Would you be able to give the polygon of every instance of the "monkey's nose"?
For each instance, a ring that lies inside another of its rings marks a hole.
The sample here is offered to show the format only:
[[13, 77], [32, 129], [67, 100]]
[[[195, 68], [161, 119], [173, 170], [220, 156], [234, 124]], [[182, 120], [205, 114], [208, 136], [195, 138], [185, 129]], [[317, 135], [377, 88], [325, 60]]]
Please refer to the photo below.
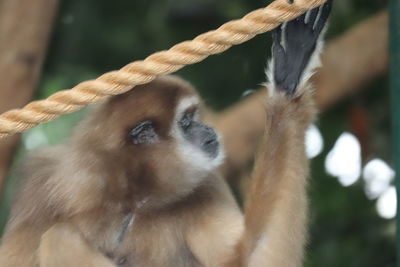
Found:
[[213, 158], [217, 156], [218, 155], [219, 145], [218, 137], [216, 133], [213, 128], [209, 127], [207, 127], [207, 137], [204, 141], [202, 145], [202, 149], [210, 156]]
[[210, 140], [206, 141], [203, 145], [203, 149], [210, 157], [214, 158], [218, 155], [219, 147], [219, 143], [217, 139], [213, 139], [215, 140]]

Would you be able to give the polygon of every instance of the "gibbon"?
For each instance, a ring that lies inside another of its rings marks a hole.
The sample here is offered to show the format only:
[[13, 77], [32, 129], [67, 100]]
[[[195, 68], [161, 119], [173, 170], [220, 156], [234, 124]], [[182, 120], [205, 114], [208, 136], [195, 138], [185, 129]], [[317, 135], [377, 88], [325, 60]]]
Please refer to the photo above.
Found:
[[98, 266], [102, 267], [123, 266], [249, 266], [260, 267], [301, 266], [307, 234], [307, 200], [306, 191], [308, 167], [304, 144], [305, 131], [314, 119], [316, 110], [312, 97], [312, 89], [308, 81], [317, 64], [321, 43], [319, 38], [329, 14], [331, 1], [327, 3], [277, 28], [273, 34], [272, 60], [270, 65], [265, 130], [253, 171], [250, 191], [243, 215], [223, 178], [218, 175], [218, 167], [223, 163], [224, 153], [221, 136], [213, 129], [201, 122], [201, 100], [193, 87], [179, 78], [170, 76], [162, 77], [121, 95], [116, 96], [94, 108], [78, 126], [67, 143], [39, 150], [27, 160], [22, 172], [26, 178], [13, 206], [0, 249], [0, 267]]

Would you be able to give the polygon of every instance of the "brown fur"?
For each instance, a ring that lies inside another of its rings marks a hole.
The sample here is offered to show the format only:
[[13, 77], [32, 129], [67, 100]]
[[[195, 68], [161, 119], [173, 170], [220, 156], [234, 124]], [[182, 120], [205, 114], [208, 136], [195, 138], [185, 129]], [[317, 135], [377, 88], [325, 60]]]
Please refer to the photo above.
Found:
[[293, 99], [289, 99], [281, 92], [275, 92], [274, 96], [269, 97], [267, 103], [267, 115], [265, 132], [259, 153], [256, 159], [255, 167], [253, 171], [251, 185], [246, 207], [245, 218], [245, 231], [240, 242], [237, 247], [236, 253], [227, 266], [249, 266], [294, 267], [302, 265], [304, 249], [307, 233], [306, 229], [307, 221], [307, 201], [306, 190], [308, 171], [308, 164], [304, 146], [305, 132], [309, 125], [314, 119], [316, 111], [310, 90], [306, 91]]
[[[186, 176], [190, 175], [176, 154], [174, 138], [169, 135], [177, 104], [184, 97], [197, 95], [191, 86], [177, 78], [165, 77], [114, 98], [97, 108], [78, 128], [68, 144], [40, 150], [27, 163], [26, 170], [29, 177], [18, 196], [0, 248], [0, 266], [37, 266], [38, 262], [35, 254], [39, 246], [41, 236], [53, 225], [64, 224], [75, 227], [80, 233], [89, 246], [123, 266], [192, 266], [209, 265], [207, 261], [217, 262], [219, 257], [227, 257], [234, 244], [234, 235], [240, 236], [242, 222], [240, 212], [224, 181], [212, 173], [208, 174], [199, 185], [194, 186]], [[131, 144], [127, 139], [128, 130], [143, 119], [154, 120], [161, 142], [147, 146]], [[125, 219], [131, 213], [135, 215], [134, 226], [128, 229], [120, 244], [118, 238]], [[56, 227], [44, 236], [44, 242], [51, 243], [58, 232], [62, 239], [68, 229]], [[234, 228], [225, 233], [218, 231], [228, 223]], [[39, 255], [48, 258], [55, 254], [42, 251]], [[55, 253], [62, 250], [53, 249]]]
[[58, 223], [53, 226], [43, 234], [37, 254], [39, 261], [39, 267], [54, 267], [85, 266], [108, 267], [114, 267], [115, 265], [112, 261], [108, 259], [102, 254], [89, 245], [86, 240], [84, 240], [82, 235], [76, 228], [69, 224], [65, 223]]
[[[269, 98], [267, 108], [266, 132], [254, 171], [251, 191], [247, 202], [245, 216], [245, 231], [243, 227], [243, 218], [225, 182], [212, 172], [195, 185], [187, 179], [190, 173], [176, 154], [176, 140], [169, 135], [178, 102], [185, 96], [195, 95], [194, 88], [177, 78], [166, 77], [136, 88], [101, 105], [78, 127], [70, 142], [65, 145], [41, 150], [29, 160], [26, 167], [28, 179], [17, 199], [0, 248], [0, 266], [106, 266], [112, 265], [125, 266], [300, 266], [306, 234], [307, 205], [305, 188], [308, 171], [304, 150], [304, 133], [314, 114], [311, 97], [308, 92], [291, 101], [279, 93]], [[126, 140], [128, 129], [145, 118], [154, 120], [162, 142], [149, 146], [134, 146]], [[134, 216], [133, 223], [127, 229], [122, 240], [118, 238], [130, 213]], [[74, 250], [64, 254], [72, 246]]]

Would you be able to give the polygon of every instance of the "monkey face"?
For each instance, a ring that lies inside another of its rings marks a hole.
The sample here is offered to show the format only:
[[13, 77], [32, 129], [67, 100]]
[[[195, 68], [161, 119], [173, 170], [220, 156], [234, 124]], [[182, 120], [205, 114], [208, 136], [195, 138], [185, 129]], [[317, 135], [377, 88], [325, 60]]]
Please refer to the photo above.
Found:
[[200, 120], [200, 100], [193, 87], [182, 80], [175, 77], [163, 77], [145, 85], [139, 86], [124, 94], [116, 96], [102, 105], [83, 123], [85, 128], [91, 131], [76, 131], [82, 147], [86, 147], [90, 150], [96, 150], [108, 164], [113, 163], [115, 173], [122, 173], [122, 187], [133, 187], [142, 192], [147, 190], [160, 195], [169, 195], [179, 196], [179, 190], [183, 193], [190, 191], [213, 172], [222, 162], [224, 154], [219, 136], [212, 127], [203, 124]]
[[186, 170], [195, 178], [200, 178], [205, 174], [213, 170], [222, 163], [224, 154], [219, 136], [213, 128], [201, 122], [199, 112], [200, 101], [197, 95], [185, 96], [177, 105], [175, 113], [174, 123], [171, 128], [171, 134], [177, 142], [177, 151], [179, 156], [184, 164]]
[[[199, 119], [199, 101], [197, 96], [182, 98], [175, 111], [175, 114], [170, 135], [180, 142], [184, 142], [186, 146], [193, 146], [198, 149], [197, 153], [203, 153], [211, 159], [216, 158], [220, 151], [218, 136], [214, 129], [211, 127], [202, 123]], [[139, 145], [140, 144], [145, 144], [149, 145], [158, 143], [161, 141], [155, 127], [155, 122], [148, 120], [144, 120], [136, 125], [129, 133], [129, 138], [133, 144]]]
[[182, 132], [184, 137], [188, 142], [196, 147], [207, 155], [211, 158], [217, 157], [219, 150], [219, 144], [218, 137], [216, 133], [213, 128], [195, 120], [194, 115], [195, 110], [188, 109], [178, 123], [180, 128]]

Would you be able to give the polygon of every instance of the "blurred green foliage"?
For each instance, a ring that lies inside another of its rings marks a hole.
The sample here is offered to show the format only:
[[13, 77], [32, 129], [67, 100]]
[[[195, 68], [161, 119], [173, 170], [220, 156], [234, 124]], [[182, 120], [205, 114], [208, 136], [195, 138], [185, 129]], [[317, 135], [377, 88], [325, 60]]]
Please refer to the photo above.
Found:
[[[215, 28], [225, 21], [237, 18], [254, 9], [265, 6], [266, 2], [257, 0], [142, 0], [136, 1], [116, 0], [112, 1], [102, 0], [64, 0], [61, 5], [36, 98], [43, 98], [61, 89], [69, 88], [81, 81], [95, 77], [107, 71], [117, 69], [131, 61], [143, 58], [156, 51], [168, 48], [178, 42], [192, 38], [201, 33]], [[372, 133], [370, 157], [380, 157], [391, 163], [391, 145], [389, 137], [389, 102], [387, 77], [380, 77], [361, 93], [357, 93], [320, 116], [318, 124], [324, 137], [325, 145], [324, 152], [312, 161], [312, 179], [310, 183], [311, 209], [311, 231], [306, 267], [334, 266], [375, 267], [395, 266], [395, 254], [394, 221], [380, 218], [375, 209], [375, 201], [368, 200], [364, 194], [362, 181], [346, 188], [342, 187], [336, 179], [326, 174], [324, 167], [325, 156], [341, 133], [352, 129], [349, 119], [349, 110], [356, 105], [367, 109]], [[220, 55], [213, 56], [200, 63], [181, 70], [177, 74], [189, 80], [197, 87], [209, 106], [220, 110], [240, 100], [244, 91], [257, 88], [264, 79], [264, 70], [270, 51], [270, 34], [264, 34], [242, 45], [237, 46]], [[355, 24], [385, 7], [387, 1], [375, 0], [335, 0], [334, 11], [327, 37], [329, 39], [339, 35]], [[23, 142], [17, 154], [13, 171], [31, 146], [60, 143], [68, 137], [74, 124], [81, 118], [85, 111], [81, 111], [37, 127], [23, 136]], [[12, 171], [0, 204], [0, 229], [4, 227], [8, 214], [8, 209], [19, 177]]]

